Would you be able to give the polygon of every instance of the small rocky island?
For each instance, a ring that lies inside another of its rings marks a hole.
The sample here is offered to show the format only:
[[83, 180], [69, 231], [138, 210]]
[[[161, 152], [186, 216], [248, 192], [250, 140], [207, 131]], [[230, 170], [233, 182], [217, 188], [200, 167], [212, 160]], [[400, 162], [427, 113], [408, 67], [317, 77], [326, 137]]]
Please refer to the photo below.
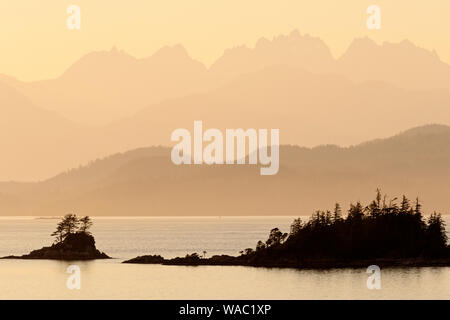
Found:
[[397, 198], [387, 201], [378, 190], [375, 199], [365, 207], [359, 202], [350, 205], [347, 215], [343, 218], [341, 206], [337, 203], [333, 211], [316, 211], [306, 223], [297, 218], [291, 226], [290, 233], [283, 233], [277, 228], [272, 229], [266, 242], [259, 241], [255, 249], [249, 248], [241, 251], [239, 256], [217, 255], [207, 258], [196, 253], [171, 259], [166, 259], [158, 255], [140, 256], [123, 262], [127, 263], [177, 265], [193, 266], [204, 265], [234, 265], [259, 267], [319, 268], [360, 268], [375, 264], [381, 267], [403, 266], [408, 267], [439, 266], [450, 266], [450, 248], [444, 222], [440, 214], [434, 212], [427, 220], [423, 218], [421, 202], [417, 199], [412, 203], [404, 195], [400, 203], [396, 203]]
[[95, 240], [89, 230], [92, 225], [91, 219], [87, 216], [80, 219], [75, 214], [69, 214], [63, 217], [62, 221], [58, 223], [57, 228], [52, 234], [56, 239], [54, 244], [48, 247], [44, 247], [33, 251], [28, 254], [20, 256], [9, 256], [1, 259], [41, 259], [64, 260], [81, 260], [108, 259], [110, 257], [96, 248]]

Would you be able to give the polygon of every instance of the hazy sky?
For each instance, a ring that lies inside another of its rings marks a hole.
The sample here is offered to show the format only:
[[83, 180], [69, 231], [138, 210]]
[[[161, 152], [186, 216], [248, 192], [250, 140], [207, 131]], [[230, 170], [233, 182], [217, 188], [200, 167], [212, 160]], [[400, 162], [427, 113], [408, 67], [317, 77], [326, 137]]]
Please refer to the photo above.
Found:
[[[419, 46], [436, 50], [444, 62], [450, 62], [450, 0], [344, 0], [191, 0], [40, 0], [0, 1], [0, 73], [11, 75], [24, 80], [42, 79], [57, 76], [84, 54], [94, 50], [108, 50], [114, 45], [137, 57], [149, 56], [163, 45], [183, 44], [192, 57], [208, 65], [220, 56], [225, 48], [243, 44], [251, 46], [262, 36], [270, 38], [276, 35], [289, 33], [294, 29], [322, 38], [331, 48], [334, 55], [339, 56], [355, 37], [369, 36], [378, 42], [387, 41], [398, 41], [408, 38]], [[375, 3], [381, 7], [382, 30], [370, 30], [366, 29], [367, 7]], [[67, 7], [73, 3], [81, 7], [81, 31], [71, 31], [66, 28]]]

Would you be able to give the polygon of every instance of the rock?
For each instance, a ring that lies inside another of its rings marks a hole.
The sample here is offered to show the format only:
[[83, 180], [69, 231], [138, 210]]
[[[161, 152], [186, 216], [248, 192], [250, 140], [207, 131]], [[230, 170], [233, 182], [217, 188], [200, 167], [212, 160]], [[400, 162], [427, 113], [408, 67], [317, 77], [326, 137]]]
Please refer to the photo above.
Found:
[[84, 260], [105, 259], [109, 259], [110, 257], [96, 248], [95, 244], [95, 240], [93, 236], [84, 232], [76, 232], [68, 235], [63, 242], [54, 244], [49, 247], [45, 247], [33, 251], [26, 255], [18, 256], [11, 256], [5, 257], [2, 259], [41, 259], [64, 260]]
[[139, 256], [135, 258], [125, 261], [123, 262], [125, 263], [129, 263], [148, 264], [162, 264], [166, 261], [165, 260], [162, 256], [158, 255], [147, 255], [145, 256]]

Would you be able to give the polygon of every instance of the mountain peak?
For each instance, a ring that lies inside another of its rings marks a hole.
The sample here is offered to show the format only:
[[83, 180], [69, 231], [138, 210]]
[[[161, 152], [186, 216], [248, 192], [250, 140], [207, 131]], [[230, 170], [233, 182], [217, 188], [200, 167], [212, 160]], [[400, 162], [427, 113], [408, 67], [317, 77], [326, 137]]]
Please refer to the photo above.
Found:
[[361, 51], [359, 50], [371, 50], [379, 46], [375, 41], [370, 38], [366, 36], [361, 38], [356, 38], [352, 41], [345, 54], [355, 50]]
[[401, 88], [417, 90], [429, 90], [449, 88], [450, 78], [450, 66], [441, 61], [435, 52], [420, 47], [409, 40], [405, 39], [400, 42], [385, 42], [378, 44], [366, 37], [355, 39], [351, 44], [347, 50], [338, 60], [338, 71], [355, 81], [385, 81]]
[[259, 39], [258, 40], [255, 45], [255, 49], [259, 49], [270, 46], [271, 42], [270, 40], [264, 37], [263, 37]]
[[211, 66], [211, 70], [218, 73], [233, 75], [253, 72], [268, 67], [282, 64], [295, 67], [303, 68], [309, 71], [316, 71], [320, 72], [331, 69], [334, 62], [331, 52], [327, 45], [319, 38], [310, 36], [309, 34], [301, 35], [298, 30], [293, 30], [290, 34], [286, 35], [281, 34], [274, 37], [270, 41], [266, 38], [260, 38], [252, 49], [246, 46], [237, 46], [231, 49], [225, 50], [223, 55]]
[[165, 58], [163, 59], [170, 58], [180, 58], [187, 59], [185, 58], [191, 59], [186, 49], [180, 44], [175, 44], [177, 45], [169, 46], [164, 46], [155, 52], [150, 58], [154, 59]]
[[110, 50], [94, 51], [87, 54], [83, 56], [73, 64], [63, 73], [63, 77], [75, 76], [80, 77], [84, 77], [88, 74], [92, 74], [96, 70], [103, 70], [111, 68], [113, 66], [117, 68], [119, 66], [128, 66], [136, 62], [136, 58], [135, 58], [122, 50], [118, 50], [114, 45]]
[[93, 51], [81, 57], [78, 61], [79, 62], [84, 60], [93, 59], [98, 59], [110, 57], [120, 57], [128, 59], [132, 59], [134, 60], [136, 59], [123, 50], [119, 49], [115, 46], [112, 46], [110, 50], [105, 50]]
[[438, 124], [427, 124], [429, 125], [420, 126], [412, 128], [398, 134], [398, 136], [402, 136], [411, 137], [421, 135], [433, 135], [445, 133], [450, 132], [450, 126], [446, 125]]
[[361, 38], [355, 38], [350, 45], [344, 54], [341, 59], [347, 56], [351, 56], [357, 54], [367, 54], [367, 57], [369, 57], [375, 53], [377, 54], [381, 54], [384, 56], [388, 56], [392, 58], [412, 55], [416, 56], [420, 56], [422, 58], [433, 58], [438, 56], [435, 50], [429, 50], [420, 47], [408, 39], [404, 39], [399, 42], [395, 42], [385, 41], [381, 44], [377, 44], [374, 40], [366, 36]]

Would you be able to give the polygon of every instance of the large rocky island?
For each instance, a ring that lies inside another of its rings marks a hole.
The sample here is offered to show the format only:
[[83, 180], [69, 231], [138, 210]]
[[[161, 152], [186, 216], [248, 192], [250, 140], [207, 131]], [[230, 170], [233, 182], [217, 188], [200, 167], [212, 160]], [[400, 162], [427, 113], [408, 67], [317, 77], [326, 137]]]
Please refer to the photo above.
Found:
[[181, 265], [191, 266], [204, 265], [233, 265], [263, 267], [318, 268], [367, 267], [374, 264], [380, 267], [402, 266], [409, 267], [436, 266], [450, 266], [450, 248], [445, 230], [445, 224], [440, 214], [434, 213], [425, 221], [422, 215], [419, 199], [412, 203], [404, 196], [398, 205], [394, 199], [388, 202], [381, 195], [380, 191], [377, 191], [376, 199], [365, 207], [360, 203], [352, 204], [346, 217], [342, 217], [341, 206], [337, 203], [333, 211], [316, 211], [306, 223], [297, 218], [293, 223], [289, 234], [283, 233], [277, 228], [272, 229], [266, 242], [259, 241], [255, 249], [250, 248], [243, 250], [239, 256], [218, 255], [207, 258], [196, 253], [171, 259], [166, 259], [158, 255], [150, 255], [140, 256], [123, 262], [126, 263]]
[[81, 260], [108, 259], [110, 257], [96, 248], [94, 237], [90, 234], [89, 229], [93, 224], [88, 216], [78, 219], [76, 215], [69, 214], [71, 215], [66, 215], [58, 225], [56, 231], [51, 235], [56, 237], [55, 243], [50, 246], [35, 250], [27, 254], [19, 256], [10, 256], [4, 257], [1, 259], [41, 259], [64, 260]]

